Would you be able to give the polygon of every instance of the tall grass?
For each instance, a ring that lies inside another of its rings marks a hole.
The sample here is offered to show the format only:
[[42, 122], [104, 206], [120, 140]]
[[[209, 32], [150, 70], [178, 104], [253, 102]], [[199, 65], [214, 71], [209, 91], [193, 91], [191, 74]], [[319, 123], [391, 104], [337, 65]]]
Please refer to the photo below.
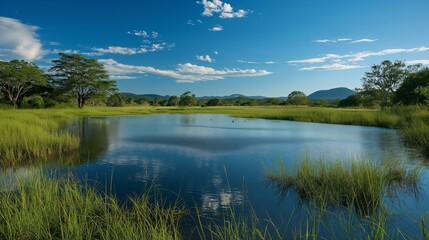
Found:
[[277, 169], [278, 170], [267, 168], [267, 182], [275, 185], [283, 193], [293, 190], [298, 194], [301, 199], [310, 200], [323, 208], [329, 205], [342, 206], [352, 206], [365, 214], [369, 214], [380, 208], [384, 194], [388, 192], [391, 193], [392, 188], [401, 188], [415, 190], [419, 181], [421, 174], [420, 168], [408, 168], [398, 161], [391, 161], [387, 164], [383, 165], [361, 160], [351, 162], [351, 164], [347, 164], [337, 161], [324, 162], [322, 159], [312, 163], [308, 157], [302, 161], [298, 168], [291, 171], [286, 169], [285, 165], [281, 162]]
[[0, 143], [0, 162], [2, 166], [12, 165], [22, 163], [28, 163], [36, 159], [47, 158], [49, 155], [65, 153], [75, 150], [79, 147], [79, 139], [65, 130], [61, 131], [61, 122], [67, 119], [67, 115], [58, 112], [54, 112], [33, 110], [20, 111], [16, 110], [0, 110]]
[[161, 200], [150, 203], [150, 197], [149, 193], [137, 198], [130, 198], [131, 206], [124, 207], [111, 195], [98, 193], [86, 184], [81, 185], [68, 176], [56, 180], [43, 176], [38, 175], [29, 181], [18, 180], [15, 191], [0, 192], [0, 239], [122, 239], [180, 239], [179, 228], [180, 217], [185, 213], [180, 207], [174, 206], [166, 207]]

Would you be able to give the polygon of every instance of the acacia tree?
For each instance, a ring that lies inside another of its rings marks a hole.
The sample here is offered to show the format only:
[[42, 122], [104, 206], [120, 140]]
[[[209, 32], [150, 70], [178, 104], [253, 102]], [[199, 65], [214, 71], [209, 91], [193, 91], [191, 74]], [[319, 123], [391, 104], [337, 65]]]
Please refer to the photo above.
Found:
[[298, 91], [292, 91], [288, 96], [288, 101], [290, 104], [297, 105], [306, 105], [308, 103], [308, 99], [304, 92]]
[[48, 70], [52, 73], [53, 80], [54, 78], [53, 84], [60, 89], [62, 89], [64, 93], [71, 93], [76, 98], [78, 107], [82, 108], [87, 100], [91, 98], [106, 98], [108, 94], [116, 90], [116, 82], [109, 80], [109, 75], [102, 64], [98, 63], [96, 59], [89, 59], [77, 54], [70, 54], [60, 53], [60, 59], [54, 60], [51, 62], [55, 65]]
[[366, 91], [375, 91], [380, 93], [381, 97], [381, 105], [385, 106], [389, 105], [394, 92], [400, 87], [403, 82], [410, 74], [419, 70], [422, 65], [411, 65], [407, 67], [403, 61], [398, 61], [392, 62], [388, 60], [384, 60], [381, 64], [377, 65], [373, 65], [370, 72], [366, 72], [364, 78], [362, 78], [363, 84], [363, 89]]
[[0, 90], [3, 94], [7, 100], [11, 102], [15, 108], [20, 105], [24, 97], [32, 89], [37, 86], [43, 86], [47, 85], [47, 75], [34, 64], [27, 62], [23, 60], [12, 60], [8, 62], [4, 62], [0, 61]]
[[192, 92], [188, 91], [184, 93], [180, 96], [179, 105], [182, 106], [195, 106], [197, 104], [197, 100], [195, 94], [191, 94], [191, 93]]

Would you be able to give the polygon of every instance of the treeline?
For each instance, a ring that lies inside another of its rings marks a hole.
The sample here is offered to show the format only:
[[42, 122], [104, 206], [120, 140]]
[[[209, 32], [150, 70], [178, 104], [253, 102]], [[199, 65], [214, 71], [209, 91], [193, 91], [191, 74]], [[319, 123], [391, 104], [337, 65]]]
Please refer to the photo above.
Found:
[[357, 94], [342, 100], [310, 100], [302, 91], [292, 91], [286, 99], [280, 98], [273, 98], [253, 99], [244, 97], [228, 98], [198, 99], [195, 95], [188, 91], [179, 96], [171, 96], [167, 98], [130, 97], [119, 94], [115, 81], [110, 80], [110, 76], [103, 66], [94, 59], [89, 59], [77, 54], [70, 54], [60, 53], [60, 58], [52, 61], [53, 65], [46, 72], [41, 70], [37, 65], [21, 60], [12, 60], [8, 62], [0, 61], [0, 104], [12, 106], [16, 108], [40, 108], [77, 106], [81, 108], [86, 105], [122, 106], [129, 105], [176, 106], [274, 106], [297, 105], [331, 107], [355, 107], [374, 108], [398, 105], [427, 105], [429, 101], [429, 69], [419, 65], [407, 65], [401, 61], [392, 62], [387, 60], [377, 65], [373, 65], [371, 69], [362, 79], [362, 88], [356, 90]]
[[386, 60], [380, 64], [371, 66], [371, 72], [366, 72], [364, 77], [362, 79], [362, 88], [356, 90], [357, 94], [349, 97], [339, 102], [339, 107], [363, 107], [367, 108], [372, 107], [386, 107], [398, 105], [427, 105], [429, 102], [429, 68], [424, 67], [420, 64], [412, 65], [407, 65], [402, 61], [397, 61], [393, 62]]
[[68, 54], [60, 53], [60, 58], [52, 61], [53, 66], [49, 68], [47, 72], [42, 71], [37, 65], [23, 60], [0, 61], [0, 90], [1, 94], [0, 98], [3, 104], [9, 104], [15, 108], [19, 107], [24, 108], [36, 108], [70, 106], [75, 105], [81, 108], [86, 104], [98, 105], [99, 104], [108, 104], [110, 98], [117, 93], [116, 82], [111, 80], [103, 65], [99, 63], [94, 59], [89, 59], [77, 54]]

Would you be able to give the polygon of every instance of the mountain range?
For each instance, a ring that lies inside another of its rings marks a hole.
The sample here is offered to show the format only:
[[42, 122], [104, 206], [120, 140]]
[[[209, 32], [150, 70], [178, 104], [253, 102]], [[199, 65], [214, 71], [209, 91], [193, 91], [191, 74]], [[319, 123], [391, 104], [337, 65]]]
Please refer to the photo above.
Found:
[[[335, 88], [327, 90], [321, 90], [311, 93], [307, 98], [314, 100], [325, 100], [344, 99], [352, 95], [356, 94], [356, 92], [350, 89], [343, 87], [338, 87], [340, 88]], [[269, 98], [264, 96], [248, 96], [240, 94], [233, 94], [226, 96], [207, 96], [197, 97], [197, 99], [206, 100], [215, 98], [222, 99], [253, 99], [257, 100]], [[164, 96], [156, 94], [137, 94], [125, 92], [120, 93], [122, 97], [127, 97], [136, 99], [143, 98], [156, 99], [154, 98], [163, 99], [167, 99], [171, 96], [167, 95]], [[287, 100], [287, 97], [277, 97], [282, 100]]]

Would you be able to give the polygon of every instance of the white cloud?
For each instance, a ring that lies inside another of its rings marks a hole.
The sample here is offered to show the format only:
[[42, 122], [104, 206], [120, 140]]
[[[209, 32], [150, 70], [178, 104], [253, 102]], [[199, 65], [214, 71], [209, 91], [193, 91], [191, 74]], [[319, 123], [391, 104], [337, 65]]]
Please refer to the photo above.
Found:
[[378, 41], [378, 39], [370, 39], [366, 38], [355, 40], [354, 40], [350, 38], [341, 38], [337, 39], [324, 39], [314, 40], [314, 42], [321, 43], [331, 43], [344, 42], [348, 42], [352, 44], [355, 43], [372, 42]]
[[219, 54], [218, 51], [214, 51], [214, 54], [217, 55]]
[[0, 52], [4, 53], [7, 57], [14, 58], [21, 58], [32, 61], [30, 60], [40, 59], [45, 52], [42, 49], [42, 45], [40, 41], [37, 36], [36, 32], [39, 28], [35, 26], [27, 25], [16, 19], [4, 17], [0, 17]]
[[370, 42], [374, 42], [379, 40], [377, 39], [370, 39], [364, 38], [362, 39], [355, 40], [349, 43], [352, 43], [350, 44], [357, 43]]
[[203, 24], [203, 21], [198, 19], [197, 22], [201, 24], [202, 22]]
[[278, 62], [272, 61], [266, 61], [265, 64], [278, 64]]
[[223, 28], [223, 26], [215, 26], [211, 28], [210, 27], [209, 31], [213, 31], [217, 32], [225, 30]]
[[337, 41], [335, 40], [325, 39], [322, 39], [318, 40], [314, 40], [314, 42], [321, 43], [334, 43]]
[[115, 80], [127, 80], [139, 78], [135, 76], [118, 75], [110, 75], [110, 79]]
[[152, 37], [155, 38], [157, 38], [159, 34], [159, 33], [155, 31], [152, 32]]
[[195, 24], [192, 20], [188, 20], [187, 23], [189, 25], [194, 26]]
[[60, 46], [61, 44], [57, 42], [52, 41], [47, 43], [50, 45], [53, 46]]
[[104, 54], [112, 54], [129, 55], [133, 55], [141, 53], [145, 53], [148, 52], [148, 49], [144, 48], [132, 48], [116, 46], [110, 46], [107, 48], [92, 48], [93, 51]]
[[148, 33], [147, 32], [143, 30], [138, 31], [136, 30], [131, 31], [133, 32], [129, 31], [127, 33], [129, 34], [145, 38], [149, 38], [150, 37]]
[[204, 55], [206, 56], [202, 55], [197, 55], [196, 57], [198, 60], [207, 62], [211, 63], [215, 61], [215, 60], [210, 57], [209, 55]]
[[220, 0], [215, 0], [211, 1], [207, 0], [201, 0], [203, 1], [198, 1], [196, 2], [204, 6], [204, 10], [202, 14], [203, 16], [207, 16], [210, 17], [214, 15], [214, 13], [218, 13], [220, 18], [241, 18], [248, 14], [249, 12], [242, 9], [239, 10], [235, 12], [232, 7], [231, 4], [225, 2], [225, 3]]
[[[222, 70], [218, 70], [208, 67], [190, 64], [192, 63], [179, 64], [175, 70], [164, 70], [158, 69], [148, 66], [138, 66], [122, 64], [112, 59], [102, 59], [98, 61], [101, 62], [112, 76], [128, 76], [131, 74], [138, 74], [142, 75], [147, 73], [172, 78], [178, 82], [182, 82], [192, 83], [202, 81], [218, 80], [230, 77], [252, 77], [268, 75], [272, 73], [265, 70], [245, 69], [232, 69], [226, 68]], [[135, 77], [134, 75], [129, 77]]]
[[377, 52], [365, 51], [352, 54], [341, 55], [333, 54], [327, 54], [324, 56], [316, 58], [312, 58], [300, 60], [292, 60], [287, 62], [291, 64], [296, 63], [322, 63], [327, 61], [330, 60], [332, 61], [342, 59], [342, 60], [346, 60], [350, 62], [361, 61], [368, 57], [377, 56], [383, 56], [392, 54], [405, 53], [409, 53], [429, 51], [428, 47], [421, 46], [423, 47], [404, 49], [387, 49]]
[[324, 65], [320, 66], [308, 67], [301, 68], [298, 70], [303, 71], [331, 71], [346, 70], [351, 69], [362, 68], [366, 66], [352, 65], [348, 65], [335, 63], [333, 64]]
[[259, 62], [252, 61], [238, 60], [237, 61], [238, 63], [253, 64], [259, 64]]
[[420, 64], [425, 65], [429, 65], [429, 60], [409, 60], [404, 62], [406, 63], [404, 64], [411, 65]]

